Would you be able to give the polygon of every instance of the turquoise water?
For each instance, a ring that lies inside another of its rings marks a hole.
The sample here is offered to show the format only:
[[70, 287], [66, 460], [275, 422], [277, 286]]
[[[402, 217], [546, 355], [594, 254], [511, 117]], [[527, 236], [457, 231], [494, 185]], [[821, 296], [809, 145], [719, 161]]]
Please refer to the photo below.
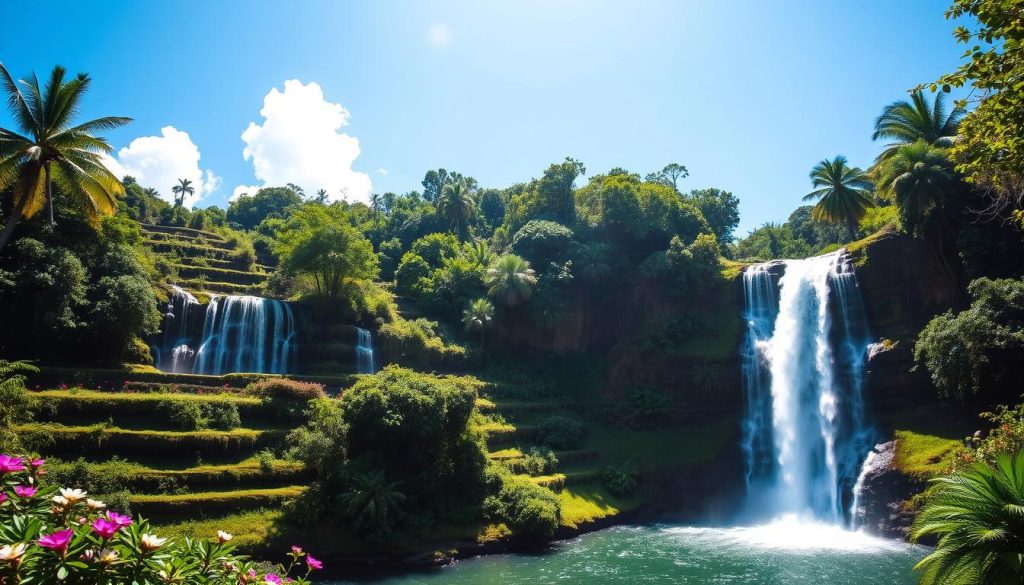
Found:
[[384, 579], [374, 583], [391, 585], [442, 584], [446, 585], [479, 584], [525, 585], [572, 584], [731, 584], [842, 585], [846, 584], [899, 585], [917, 583], [911, 567], [927, 553], [927, 549], [896, 541], [879, 539], [822, 525], [783, 522], [763, 527], [722, 529], [666, 526], [644, 527], [616, 527], [556, 544], [552, 551], [543, 554], [497, 555], [465, 560], [434, 571]]

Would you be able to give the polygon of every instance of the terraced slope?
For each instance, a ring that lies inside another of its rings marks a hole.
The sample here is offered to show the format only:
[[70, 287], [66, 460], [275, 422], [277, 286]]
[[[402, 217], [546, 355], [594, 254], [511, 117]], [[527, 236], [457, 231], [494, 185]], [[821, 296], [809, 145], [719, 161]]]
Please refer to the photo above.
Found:
[[235, 243], [214, 232], [181, 227], [140, 224], [146, 245], [169, 261], [179, 275], [174, 283], [192, 291], [219, 294], [258, 294], [273, 268], [267, 264], [254, 263], [250, 265], [242, 256]]

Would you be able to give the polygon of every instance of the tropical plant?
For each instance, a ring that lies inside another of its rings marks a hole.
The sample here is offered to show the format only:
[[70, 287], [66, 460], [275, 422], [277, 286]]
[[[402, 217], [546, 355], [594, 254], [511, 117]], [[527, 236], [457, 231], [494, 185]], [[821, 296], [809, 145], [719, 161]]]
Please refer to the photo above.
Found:
[[934, 100], [931, 104], [921, 89], [912, 92], [910, 101], [898, 100], [885, 107], [882, 114], [875, 120], [875, 130], [872, 136], [872, 140], [885, 139], [891, 140], [879, 156], [878, 161], [883, 161], [895, 155], [901, 146], [921, 141], [933, 146], [948, 147], [954, 143], [959, 123], [965, 113], [962, 108], [955, 107], [947, 114], [944, 102], [944, 95], [940, 93], [936, 95]]
[[51, 225], [53, 225], [53, 183], [57, 184], [63, 194], [76, 200], [90, 222], [98, 228], [100, 216], [114, 214], [118, 197], [124, 194], [123, 184], [103, 165], [102, 156], [114, 151], [105, 139], [92, 135], [97, 131], [112, 130], [129, 123], [132, 119], [121, 117], [104, 117], [77, 124], [72, 121], [81, 108], [81, 102], [91, 83], [90, 77], [83, 73], [65, 82], [65, 69], [57, 65], [44, 88], [36, 77], [16, 83], [4, 66], [0, 63], [0, 77], [10, 110], [22, 134], [0, 127], [0, 192], [11, 190], [11, 198], [6, 225], [0, 233], [0, 250], [9, 241], [20, 219], [32, 217], [48, 203]]
[[328, 197], [328, 192], [324, 189], [317, 189], [316, 195], [314, 201], [319, 204], [326, 204]]
[[379, 221], [379, 214], [381, 207], [381, 195], [375, 193], [370, 196], [370, 206], [373, 213], [374, 221], [374, 226], [378, 225]]
[[195, 189], [190, 179], [186, 179], [178, 179], [178, 184], [172, 187], [172, 192], [175, 196], [174, 207], [182, 207], [186, 197], [194, 195]]
[[474, 242], [465, 244], [463, 254], [465, 258], [472, 265], [485, 268], [491, 264], [495, 258], [495, 254], [485, 240], [478, 240]]
[[485, 272], [484, 281], [490, 296], [501, 300], [509, 307], [515, 306], [529, 299], [532, 294], [537, 281], [534, 270], [530, 268], [529, 262], [519, 256], [512, 254], [506, 254], [495, 260]]
[[591, 283], [598, 284], [606, 280], [611, 275], [611, 268], [607, 261], [608, 253], [608, 246], [602, 243], [591, 242], [579, 246], [576, 251], [573, 267], [579, 276]]
[[813, 186], [817, 188], [803, 197], [804, 201], [818, 199], [817, 203], [812, 211], [812, 216], [815, 220], [843, 224], [847, 226], [851, 240], [856, 238], [857, 223], [865, 214], [867, 209], [875, 205], [871, 195], [873, 187], [866, 173], [859, 168], [849, 166], [846, 157], [840, 155], [831, 160], [822, 160], [812, 170], [810, 176]]
[[484, 298], [479, 298], [472, 301], [463, 313], [462, 321], [467, 331], [472, 332], [478, 332], [480, 336], [480, 343], [483, 348], [485, 331], [492, 326], [494, 315], [494, 306], [490, 301]]
[[920, 232], [922, 226], [932, 210], [940, 211], [946, 199], [956, 188], [958, 181], [944, 149], [933, 146], [922, 140], [898, 146], [890, 156], [878, 164], [875, 169], [880, 196], [893, 200], [898, 208], [902, 225], [910, 232]]
[[474, 195], [468, 185], [461, 181], [457, 182], [453, 181], [445, 184], [437, 201], [437, 213], [451, 225], [457, 237], [462, 238], [463, 234], [462, 226], [466, 224], [476, 211], [477, 207]]
[[1007, 454], [998, 458], [995, 464], [979, 463], [967, 471], [936, 479], [925, 505], [912, 526], [910, 535], [914, 541], [929, 535], [938, 537], [937, 547], [914, 567], [922, 572], [920, 582], [925, 585], [940, 584], [1018, 584], [1024, 576], [1024, 558], [1020, 553], [1024, 545], [1024, 451], [1013, 455]]
[[379, 537], [384, 536], [390, 529], [401, 515], [406, 496], [400, 489], [401, 482], [388, 482], [383, 470], [377, 469], [365, 472], [353, 473], [349, 480], [349, 489], [341, 494], [340, 499], [345, 512], [354, 522], [359, 529], [370, 532]]

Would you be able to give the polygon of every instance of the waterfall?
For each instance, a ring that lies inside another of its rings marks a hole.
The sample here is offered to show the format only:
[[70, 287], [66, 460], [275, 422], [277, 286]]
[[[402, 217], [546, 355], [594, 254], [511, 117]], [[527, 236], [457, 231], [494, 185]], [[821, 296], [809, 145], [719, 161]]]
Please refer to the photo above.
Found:
[[172, 287], [173, 293], [164, 317], [162, 341], [154, 346], [157, 367], [163, 371], [205, 374], [221, 374], [235, 372], [288, 373], [293, 365], [295, 321], [291, 306], [282, 301], [250, 296], [213, 296], [200, 316], [199, 309], [203, 307], [191, 294], [178, 287]]
[[744, 272], [747, 332], [743, 353], [743, 378], [746, 396], [746, 412], [743, 428], [743, 446], [747, 460], [747, 485], [751, 506], [774, 515], [796, 515], [834, 524], [847, 523], [849, 504], [861, 461], [871, 445], [864, 419], [862, 391], [867, 337], [863, 308], [851, 264], [843, 251], [804, 260], [779, 261], [752, 266]]
[[357, 328], [358, 333], [356, 351], [356, 357], [357, 373], [364, 374], [371, 374], [376, 373], [376, 367], [372, 341], [372, 335], [370, 331], [361, 328]]

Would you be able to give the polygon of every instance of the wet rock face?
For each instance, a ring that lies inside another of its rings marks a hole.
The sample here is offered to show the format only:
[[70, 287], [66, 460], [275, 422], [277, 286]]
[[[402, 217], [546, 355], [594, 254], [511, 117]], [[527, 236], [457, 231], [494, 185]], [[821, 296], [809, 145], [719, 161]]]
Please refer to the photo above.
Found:
[[857, 526], [872, 534], [893, 538], [906, 538], [914, 518], [913, 512], [904, 508], [906, 502], [925, 489], [926, 483], [906, 475], [893, 467], [896, 448], [896, 440], [887, 442], [878, 444], [874, 448], [876, 455], [872, 460], [871, 467], [865, 474], [860, 497]]

